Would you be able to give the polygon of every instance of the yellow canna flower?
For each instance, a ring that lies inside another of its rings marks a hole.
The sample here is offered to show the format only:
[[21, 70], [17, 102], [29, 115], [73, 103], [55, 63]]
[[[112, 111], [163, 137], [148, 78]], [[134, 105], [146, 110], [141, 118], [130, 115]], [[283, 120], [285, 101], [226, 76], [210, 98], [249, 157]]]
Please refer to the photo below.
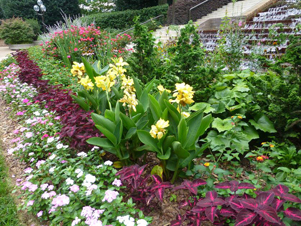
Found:
[[176, 97], [176, 99], [171, 101], [171, 102], [175, 102], [183, 106], [186, 106], [186, 104], [190, 104], [194, 102], [193, 99], [194, 91], [192, 91], [193, 88], [189, 85], [184, 83], [178, 84], [180, 83], [176, 83], [176, 91], [174, 91], [173, 97]]
[[136, 107], [138, 104], [138, 102], [136, 98], [136, 94], [134, 93], [130, 93], [126, 91], [125, 90], [123, 98], [118, 101], [124, 103], [123, 106], [127, 106], [126, 105], [131, 109], [133, 109], [136, 113]]
[[168, 91], [166, 92], [171, 93], [171, 91], [167, 89], [166, 89], [161, 85], [157, 86], [158, 89], [161, 95], [164, 91]]
[[211, 163], [208, 162], [204, 163], [204, 166], [208, 167], [210, 164]]
[[186, 118], [188, 118], [190, 115], [190, 113], [188, 112], [182, 112], [181, 114]]
[[268, 145], [272, 148], [276, 146], [272, 144]]
[[129, 77], [127, 78], [124, 76], [122, 79], [122, 86], [121, 88], [128, 91], [129, 92], [134, 92], [136, 91], [134, 87], [134, 81], [133, 79]]
[[115, 80], [111, 81], [109, 77], [105, 76], [97, 76], [96, 78], [95, 76], [95, 81], [96, 85], [98, 88], [102, 88], [102, 90], [106, 91], [107, 89], [110, 93], [111, 90], [111, 87], [115, 84]]
[[244, 118], [241, 116], [240, 116], [236, 116], [240, 119]]
[[72, 67], [71, 72], [73, 76], [78, 76], [80, 78], [84, 75], [85, 71], [85, 68], [83, 63], [73, 62], [73, 63]]
[[157, 122], [156, 125], [152, 125], [151, 127], [150, 134], [153, 138], [161, 139], [166, 132], [165, 128], [169, 127], [169, 122], [168, 120], [166, 121], [160, 118]]
[[86, 90], [93, 90], [94, 86], [93, 82], [91, 80], [87, 75], [85, 78], [81, 78], [79, 82]]

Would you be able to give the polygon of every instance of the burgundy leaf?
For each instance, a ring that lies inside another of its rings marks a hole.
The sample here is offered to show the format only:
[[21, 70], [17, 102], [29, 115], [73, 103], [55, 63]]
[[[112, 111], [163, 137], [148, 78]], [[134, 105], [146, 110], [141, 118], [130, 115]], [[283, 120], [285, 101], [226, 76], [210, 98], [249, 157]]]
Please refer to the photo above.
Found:
[[182, 221], [177, 220], [173, 220], [172, 222], [171, 220], [170, 226], [181, 226], [182, 225]]
[[257, 214], [250, 211], [246, 209], [244, 209], [240, 211], [237, 216], [236, 221], [236, 222], [235, 226], [243, 226], [251, 224], [257, 215]]
[[155, 196], [156, 195], [152, 194], [146, 198], [146, 203], [148, 206], [151, 201], [151, 199], [152, 201]]
[[152, 175], [152, 176], [154, 180], [157, 184], [161, 184], [162, 180], [161, 177], [160, 177], [157, 175]]
[[285, 200], [275, 198], [271, 205], [276, 211], [282, 206], [285, 201]]
[[236, 198], [234, 199], [230, 202], [231, 209], [232, 207], [236, 212], [240, 212], [243, 208], [244, 210], [244, 206], [241, 204], [239, 199]]
[[238, 189], [239, 182], [234, 180], [232, 181], [230, 181], [231, 186], [230, 189], [232, 192], [236, 192]]
[[194, 209], [190, 210], [195, 213], [197, 213], [204, 212], [206, 208], [204, 207], [198, 206], [198, 205], [192, 208]]
[[223, 208], [219, 211], [222, 216], [226, 217], [235, 216], [236, 214], [236, 213], [232, 208], [226, 207], [228, 208]]
[[280, 221], [280, 220], [275, 209], [269, 206], [265, 206], [264, 209], [260, 209], [256, 210], [257, 213], [266, 220], [272, 223], [279, 223]]
[[213, 206], [209, 207], [208, 206], [205, 210], [205, 214], [209, 220], [213, 223], [214, 222], [215, 214], [216, 216], [217, 207]]
[[188, 201], [184, 201], [186, 200], [182, 201], [179, 205], [179, 208], [183, 208], [189, 205]]
[[278, 196], [282, 196], [280, 195], [285, 194], [289, 192], [289, 188], [287, 186], [279, 184], [280, 185], [278, 185], [273, 189], [274, 193]]
[[173, 186], [169, 183], [171, 182], [162, 182], [162, 183], [155, 185], [151, 187], [150, 191], [153, 191], [159, 189], [163, 189], [172, 187]]
[[197, 187], [193, 185], [193, 182], [186, 180], [181, 184], [183, 184], [185, 188], [189, 190], [192, 194], [197, 195]]
[[230, 182], [221, 182], [223, 183], [219, 183], [215, 185], [215, 188], [224, 189], [230, 189], [231, 187], [231, 186]]
[[139, 167], [138, 172], [139, 176], [142, 175], [142, 174], [144, 170], [147, 165], [146, 163], [146, 165]]
[[225, 199], [226, 204], [229, 205], [230, 205], [230, 202], [237, 197], [236, 195], [232, 195], [228, 197]]
[[207, 207], [212, 205], [212, 201], [210, 199], [206, 198], [205, 199], [198, 201], [197, 206], [202, 207]]
[[243, 207], [248, 209], [253, 210], [257, 209], [258, 205], [257, 201], [253, 199], [246, 199], [248, 200], [244, 199], [241, 199], [239, 200]]
[[216, 191], [208, 191], [206, 194], [206, 198], [210, 199], [213, 203], [214, 199], [216, 199], [218, 195]]
[[241, 183], [238, 185], [238, 189], [255, 189], [255, 186], [249, 183]]
[[282, 194], [282, 196], [281, 197], [285, 200], [297, 203], [301, 203], [301, 200], [297, 197], [295, 195], [289, 194]]
[[192, 182], [193, 183], [193, 187], [197, 187], [200, 186], [208, 184], [207, 183], [207, 182], [201, 179], [197, 179]]
[[259, 194], [256, 198], [256, 200], [260, 206], [270, 205], [273, 202], [275, 194], [272, 192], [263, 192]]
[[216, 198], [212, 203], [212, 206], [217, 206], [226, 204], [225, 203], [225, 201], [224, 200], [220, 198]]
[[294, 220], [295, 221], [301, 221], [301, 210], [300, 210], [296, 208], [290, 207], [291, 208], [287, 208], [284, 212], [287, 217]]

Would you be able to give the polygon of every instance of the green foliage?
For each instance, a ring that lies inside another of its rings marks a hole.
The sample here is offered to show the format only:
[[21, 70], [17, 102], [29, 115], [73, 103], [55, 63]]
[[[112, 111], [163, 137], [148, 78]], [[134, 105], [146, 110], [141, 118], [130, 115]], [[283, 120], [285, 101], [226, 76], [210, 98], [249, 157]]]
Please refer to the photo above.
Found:
[[143, 9], [139, 10], [129, 10], [117, 12], [103, 13], [95, 14], [84, 17], [83, 20], [88, 23], [88, 24], [93, 23], [97, 26], [98, 26], [102, 29], [106, 29], [107, 28], [124, 30], [127, 28], [129, 28], [135, 24], [134, 22], [134, 18], [138, 16], [140, 17], [140, 21], [143, 22], [149, 19], [157, 16], [162, 14], [165, 15], [157, 20], [156, 20], [159, 24], [164, 22], [165, 17], [167, 13], [168, 6], [166, 5], [159, 5], [161, 6], [157, 6]]
[[7, 58], [0, 61], [0, 71], [3, 71], [5, 68], [6, 67], [13, 63], [17, 64], [16, 63], [15, 57], [14, 59], [12, 56], [8, 56]]
[[[80, 12], [78, 0], [43, 0], [44, 5], [45, 5], [47, 10], [44, 14], [45, 22], [46, 25], [52, 25], [57, 22], [62, 20], [61, 10], [67, 15], [78, 15]], [[20, 0], [12, 1], [0, 0], [0, 7], [3, 11], [4, 17], [9, 18], [16, 16], [24, 18], [38, 18], [33, 8], [33, 6], [38, 3], [34, 0]], [[39, 19], [41, 22], [41, 18], [39, 15]]]
[[[17, 214], [17, 210], [14, 201], [12, 196], [11, 198], [11, 191], [12, 191], [11, 187], [8, 182], [8, 170], [6, 164], [5, 165], [5, 160], [1, 152], [0, 159], [0, 207], [1, 205], [0, 212], [0, 217], [1, 215], [0, 224], [3, 225], [19, 225]], [[2, 150], [0, 146], [0, 150], [2, 153]], [[1, 142], [0, 145], [2, 145]]]
[[158, 1], [156, 0], [115, 0], [116, 8], [117, 11], [122, 11], [130, 9], [131, 10], [137, 10], [149, 7], [152, 7], [158, 5]]
[[215, 69], [206, 64], [206, 67], [204, 63], [205, 55], [205, 51], [201, 48], [201, 44], [199, 40], [199, 36], [191, 20], [182, 30], [181, 28], [181, 34], [175, 46], [168, 49], [168, 51], [171, 55], [171, 62], [170, 66], [167, 70], [177, 78], [187, 84], [191, 85], [196, 92], [194, 97], [195, 101], [207, 101], [211, 94], [212, 94], [210, 86], [220, 69]]
[[28, 43], [32, 43], [34, 36], [35, 36], [32, 27], [27, 23], [20, 18], [13, 18], [11, 19], [3, 20], [1, 25], [0, 28], [0, 36], [3, 40], [4, 39], [6, 44], [17, 44]]
[[[255, 75], [248, 78], [249, 83], [248, 84], [254, 100], [260, 107], [262, 112], [269, 117], [269, 118], [274, 124], [278, 132], [282, 134], [286, 133], [287, 136], [291, 136], [296, 137], [299, 133], [301, 126], [301, 83], [300, 76], [296, 74], [292, 74], [288, 76], [282, 75], [278, 75], [272, 72], [267, 73], [262, 75]], [[253, 109], [253, 112], [258, 110], [257, 109]]]
[[156, 48], [154, 48], [155, 40], [150, 32], [148, 32], [147, 27], [138, 23], [138, 17], [134, 20], [136, 21], [134, 33], [134, 45], [135, 50], [132, 54], [128, 61], [131, 68], [130, 71], [134, 76], [138, 78], [144, 83], [149, 82], [152, 78], [157, 77], [157, 78], [161, 76], [160, 69], [160, 60], [158, 57], [158, 53]]
[[32, 28], [35, 35], [34, 40], [37, 40], [38, 37], [41, 32], [40, 26], [37, 20], [33, 19], [26, 19], [25, 22], [29, 24]]

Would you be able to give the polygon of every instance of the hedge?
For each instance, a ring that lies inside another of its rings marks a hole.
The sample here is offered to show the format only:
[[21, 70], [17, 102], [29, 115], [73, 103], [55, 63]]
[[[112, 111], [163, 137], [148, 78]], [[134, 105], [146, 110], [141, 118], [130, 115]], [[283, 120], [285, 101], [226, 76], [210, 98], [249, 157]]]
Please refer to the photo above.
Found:
[[85, 17], [84, 16], [83, 20], [88, 23], [93, 23], [97, 26], [98, 26], [102, 29], [115, 29], [124, 30], [133, 26], [134, 24], [133, 20], [135, 16], [140, 16], [140, 21], [143, 22], [149, 19], [157, 16], [163, 14], [164, 16], [155, 21], [158, 23], [162, 25], [165, 21], [166, 17], [168, 8], [167, 4], [164, 5], [161, 5], [153, 7], [146, 8], [139, 10], [129, 10], [106, 13], [93, 14]]

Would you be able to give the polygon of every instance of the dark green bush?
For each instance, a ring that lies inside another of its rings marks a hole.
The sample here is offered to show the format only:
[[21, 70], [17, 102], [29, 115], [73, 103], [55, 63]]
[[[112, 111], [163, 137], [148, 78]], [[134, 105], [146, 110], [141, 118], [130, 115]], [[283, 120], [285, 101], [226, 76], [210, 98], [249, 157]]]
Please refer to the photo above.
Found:
[[29, 24], [32, 28], [35, 36], [34, 35], [34, 40], [37, 40], [38, 37], [41, 32], [40, 27], [40, 25], [38, 21], [34, 19], [26, 19], [25, 22]]
[[34, 34], [32, 27], [27, 23], [20, 18], [13, 18], [11, 19], [3, 20], [1, 25], [0, 28], [0, 38], [5, 40], [6, 45], [7, 44], [16, 44], [31, 43], [33, 42]]
[[104, 13], [94, 14], [84, 17], [83, 20], [88, 23], [92, 23], [94, 22], [96, 26], [98, 26], [102, 29], [107, 29], [107, 28], [124, 30], [133, 26], [134, 26], [134, 21], [133, 21], [135, 17], [140, 16], [140, 21], [143, 22], [149, 19], [157, 16], [163, 14], [164, 16], [155, 21], [159, 24], [163, 24], [165, 20], [165, 17], [167, 13], [168, 5], [161, 5], [159, 6], [152, 7], [141, 9], [143, 10], [129, 10], [116, 12]]

